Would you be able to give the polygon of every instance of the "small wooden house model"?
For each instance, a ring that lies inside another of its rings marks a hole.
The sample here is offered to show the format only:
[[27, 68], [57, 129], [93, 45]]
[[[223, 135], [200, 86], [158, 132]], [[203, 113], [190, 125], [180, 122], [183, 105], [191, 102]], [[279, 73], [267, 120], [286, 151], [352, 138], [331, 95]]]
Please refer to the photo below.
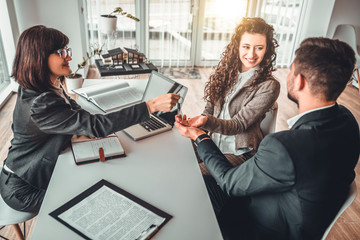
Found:
[[113, 63], [112, 59], [110, 55], [111, 54], [103, 54], [102, 57], [104, 66], [105, 65], [112, 65]]
[[125, 63], [124, 60], [123, 53], [124, 53], [122, 49], [120, 48], [117, 48], [113, 49], [108, 51], [108, 52], [111, 57], [113, 61], [113, 65], [120, 65], [124, 63]]
[[108, 53], [102, 55], [104, 64], [108, 64], [119, 65], [127, 63], [130, 64], [136, 64], [145, 62], [146, 58], [144, 54], [139, 52], [134, 49], [128, 48], [117, 48], [109, 50], [108, 49]]

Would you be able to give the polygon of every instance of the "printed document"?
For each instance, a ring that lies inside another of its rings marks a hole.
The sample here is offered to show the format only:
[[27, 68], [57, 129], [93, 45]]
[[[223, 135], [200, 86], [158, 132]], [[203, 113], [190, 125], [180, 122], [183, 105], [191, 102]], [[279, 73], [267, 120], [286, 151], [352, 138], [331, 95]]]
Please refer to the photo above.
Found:
[[111, 183], [104, 179], [101, 180], [65, 203], [53, 211], [48, 214], [53, 217], [58, 221], [63, 224], [83, 238], [89, 240], [148, 240], [158, 233], [172, 217], [172, 216], [158, 208]]
[[102, 187], [75, 205], [58, 215], [59, 218], [71, 226], [91, 239], [108, 240], [124, 240], [145, 239], [157, 228], [149, 228], [152, 226], [160, 226], [167, 218], [162, 217], [106, 186], [102, 186]]

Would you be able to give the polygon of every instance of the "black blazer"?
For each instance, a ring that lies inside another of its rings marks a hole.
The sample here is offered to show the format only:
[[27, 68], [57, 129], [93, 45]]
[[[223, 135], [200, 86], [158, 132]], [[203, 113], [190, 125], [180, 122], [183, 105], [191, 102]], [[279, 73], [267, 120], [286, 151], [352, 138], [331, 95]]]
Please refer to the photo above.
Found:
[[149, 119], [149, 113], [145, 102], [111, 113], [105, 115], [97, 114], [94, 115], [84, 110], [73, 100], [64, 93], [71, 105], [66, 103], [65, 99], [51, 91], [41, 93], [19, 87], [17, 100], [13, 115], [13, 121], [12, 128], [14, 135], [5, 164], [18, 176], [36, 188], [46, 189], [50, 180], [55, 164], [60, 153], [65, 147], [69, 146], [70, 140], [73, 135], [81, 135], [99, 137], [103, 137], [132, 125]]
[[253, 221], [253, 225], [261, 239], [320, 239], [326, 229], [349, 193], [349, 186], [354, 179], [355, 175], [354, 169], [359, 157], [360, 138], [358, 125], [352, 114], [343, 106], [335, 105], [333, 107], [309, 113], [301, 117], [290, 130], [267, 135], [260, 144], [258, 151], [253, 157], [240, 166], [233, 168], [211, 140], [202, 141], [198, 147], [198, 153], [209, 171], [219, 184], [222, 189], [231, 196], [249, 196], [251, 200], [248, 211]]

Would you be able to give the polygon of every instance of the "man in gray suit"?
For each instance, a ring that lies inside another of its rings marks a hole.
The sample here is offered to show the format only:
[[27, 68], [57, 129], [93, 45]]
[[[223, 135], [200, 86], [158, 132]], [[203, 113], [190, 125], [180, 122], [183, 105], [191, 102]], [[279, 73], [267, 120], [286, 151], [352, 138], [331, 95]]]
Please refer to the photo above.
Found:
[[349, 110], [337, 104], [336, 100], [344, 89], [352, 74], [355, 62], [354, 51], [344, 42], [323, 38], [310, 38], [303, 41], [298, 49], [287, 80], [288, 97], [298, 105], [299, 114], [288, 120], [290, 130], [270, 134], [263, 139], [256, 154], [242, 165], [234, 167], [227, 162], [224, 156], [203, 130], [187, 125], [187, 121], [178, 115], [176, 125], [182, 135], [194, 140], [200, 157], [204, 162], [212, 176], [204, 177], [218, 221], [225, 239], [319, 239], [333, 219], [349, 193], [349, 187], [355, 177], [354, 169], [358, 161], [360, 141], [358, 124]]

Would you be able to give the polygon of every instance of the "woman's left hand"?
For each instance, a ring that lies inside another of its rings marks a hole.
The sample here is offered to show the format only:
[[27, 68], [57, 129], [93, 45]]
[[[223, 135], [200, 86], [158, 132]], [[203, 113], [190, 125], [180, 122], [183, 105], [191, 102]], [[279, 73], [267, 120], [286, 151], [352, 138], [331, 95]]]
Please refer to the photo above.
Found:
[[180, 114], [176, 116], [176, 121], [185, 126], [191, 127], [195, 127], [197, 128], [205, 125], [209, 117], [201, 115], [191, 118], [189, 118], [187, 119], [186, 115], [181, 116], [181, 114]]
[[181, 115], [177, 115], [176, 118], [175, 126], [177, 127], [181, 135], [183, 136], [191, 139], [194, 140], [199, 136], [206, 133], [204, 131], [197, 128], [184, 125], [179, 122], [182, 117]]

